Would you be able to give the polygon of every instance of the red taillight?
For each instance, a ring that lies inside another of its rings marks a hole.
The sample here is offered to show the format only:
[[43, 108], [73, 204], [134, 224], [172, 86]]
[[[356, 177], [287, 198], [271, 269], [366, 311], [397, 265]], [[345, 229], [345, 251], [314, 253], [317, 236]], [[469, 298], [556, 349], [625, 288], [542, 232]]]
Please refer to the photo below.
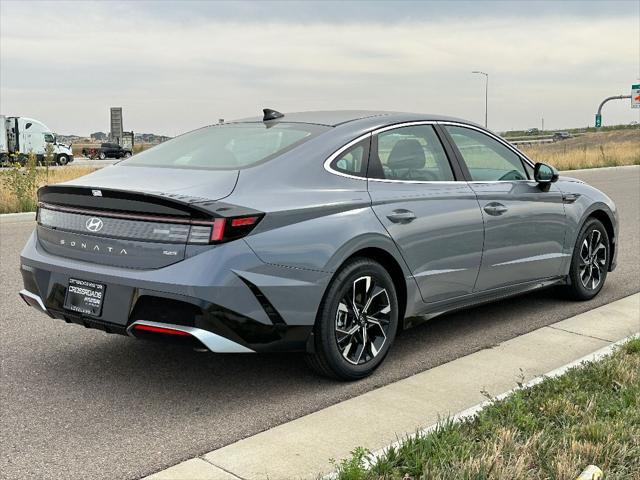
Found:
[[252, 231], [254, 227], [258, 224], [263, 217], [261, 214], [251, 216], [216, 218], [210, 221], [202, 221], [194, 222], [191, 227], [188, 239], [188, 243], [193, 244], [198, 244], [221, 243], [237, 239], [243, 237]]
[[224, 237], [224, 234], [226, 219], [220, 218], [213, 221], [211, 236], [211, 241], [222, 241]]
[[139, 324], [134, 326], [134, 330], [171, 335], [182, 336], [190, 336], [190, 334], [186, 332], [169, 328], [147, 325], [143, 324]]
[[237, 227], [254, 225], [257, 221], [259, 217], [255, 216], [251, 216], [253, 217], [234, 218], [231, 222], [231, 226], [233, 227]]

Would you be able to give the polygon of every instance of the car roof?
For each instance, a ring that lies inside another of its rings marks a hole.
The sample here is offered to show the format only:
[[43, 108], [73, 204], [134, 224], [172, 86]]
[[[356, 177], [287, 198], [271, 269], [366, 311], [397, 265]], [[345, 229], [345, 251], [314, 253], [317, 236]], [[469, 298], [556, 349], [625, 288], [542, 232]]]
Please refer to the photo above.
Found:
[[[375, 123], [396, 123], [404, 121], [418, 121], [422, 120], [441, 121], [453, 121], [473, 124], [472, 122], [448, 116], [433, 114], [425, 114], [402, 112], [365, 110], [333, 110], [329, 111], [309, 111], [284, 113], [284, 116], [277, 119], [276, 122], [303, 123], [317, 124], [334, 127], [340, 125], [351, 122], [356, 122], [360, 120], [374, 120]], [[263, 122], [263, 116], [257, 116], [236, 120], [233, 122]]]

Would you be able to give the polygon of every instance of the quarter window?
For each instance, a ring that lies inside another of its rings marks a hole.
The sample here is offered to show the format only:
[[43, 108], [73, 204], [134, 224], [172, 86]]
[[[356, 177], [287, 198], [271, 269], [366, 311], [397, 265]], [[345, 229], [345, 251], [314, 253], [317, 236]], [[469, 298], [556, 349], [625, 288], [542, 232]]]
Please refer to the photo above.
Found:
[[370, 161], [369, 177], [405, 181], [454, 181], [454, 176], [450, 164], [440, 141], [431, 125], [420, 125], [399, 128], [383, 132], [377, 135], [377, 140]]
[[331, 163], [331, 168], [336, 171], [350, 175], [359, 176], [365, 176], [366, 161], [369, 141], [368, 139], [353, 146], [344, 152]]
[[498, 141], [479, 131], [468, 128], [453, 126], [445, 126], [461, 154], [473, 181], [495, 181], [526, 180], [528, 177], [520, 157], [511, 150]]

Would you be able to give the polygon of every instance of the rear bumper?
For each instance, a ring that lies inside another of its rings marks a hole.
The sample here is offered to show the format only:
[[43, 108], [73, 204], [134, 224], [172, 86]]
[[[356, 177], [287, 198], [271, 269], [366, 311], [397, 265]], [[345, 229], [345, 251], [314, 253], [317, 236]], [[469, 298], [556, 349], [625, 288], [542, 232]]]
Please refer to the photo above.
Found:
[[[50, 254], [43, 249], [33, 234], [21, 254], [21, 269], [24, 285], [20, 295], [26, 303], [54, 318], [107, 332], [137, 337], [176, 341], [206, 348], [218, 353], [285, 351], [304, 351], [313, 326], [318, 306], [329, 278], [327, 273], [275, 266], [261, 262], [243, 240], [228, 243], [166, 267], [152, 270], [136, 270], [95, 264]], [[70, 277], [106, 285], [101, 316], [90, 316], [64, 309], [64, 301]], [[136, 325], [162, 325], [189, 335], [165, 335], [136, 329]]]

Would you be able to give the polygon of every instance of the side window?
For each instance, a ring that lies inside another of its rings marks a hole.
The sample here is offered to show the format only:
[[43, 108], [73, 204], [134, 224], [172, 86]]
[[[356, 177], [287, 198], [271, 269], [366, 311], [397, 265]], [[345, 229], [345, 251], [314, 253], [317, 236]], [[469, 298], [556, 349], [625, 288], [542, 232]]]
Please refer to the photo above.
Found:
[[44, 139], [46, 143], [54, 143], [54, 136], [51, 134], [45, 133], [44, 135]]
[[333, 160], [330, 166], [333, 170], [350, 175], [359, 176], [365, 176], [366, 162], [368, 152], [369, 138], [353, 146], [341, 154], [340, 156]]
[[528, 177], [520, 157], [511, 150], [496, 140], [481, 132], [468, 128], [453, 126], [445, 126], [461, 154], [473, 181], [527, 180]]
[[431, 125], [420, 125], [399, 128], [383, 132], [377, 135], [370, 161], [371, 165], [369, 172], [369, 177], [393, 180], [412, 181], [454, 181], [454, 176], [450, 164], [440, 141]]

